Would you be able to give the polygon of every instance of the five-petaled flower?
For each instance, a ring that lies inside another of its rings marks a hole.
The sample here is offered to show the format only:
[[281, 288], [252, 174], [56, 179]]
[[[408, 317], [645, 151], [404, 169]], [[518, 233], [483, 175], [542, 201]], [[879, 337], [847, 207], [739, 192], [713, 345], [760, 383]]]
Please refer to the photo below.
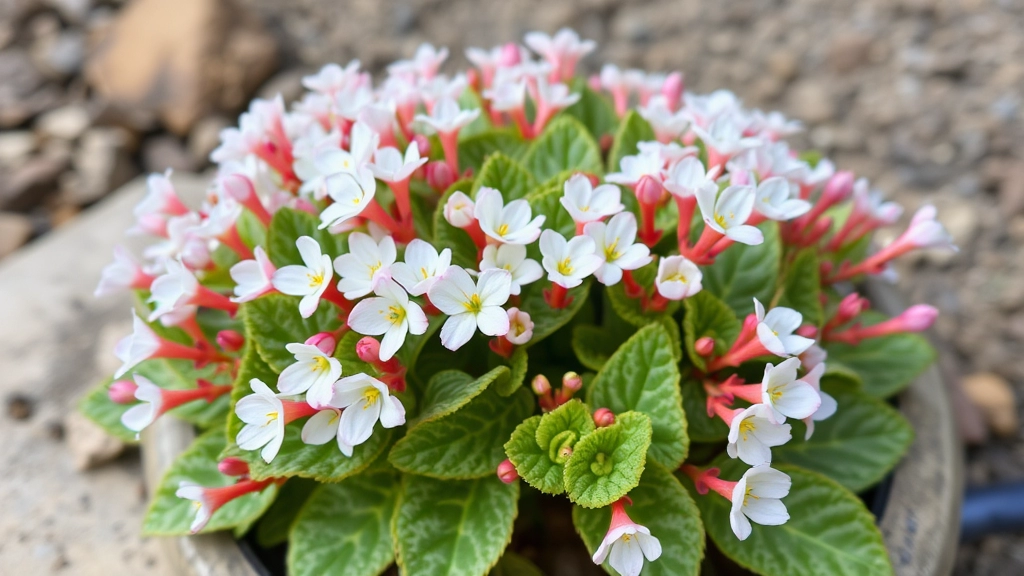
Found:
[[363, 299], [355, 305], [348, 317], [349, 326], [358, 333], [366, 335], [383, 335], [380, 348], [380, 361], [389, 361], [404, 343], [407, 334], [420, 335], [426, 331], [428, 323], [426, 316], [418, 304], [410, 300], [408, 295], [396, 281], [386, 277], [381, 277], [375, 282], [374, 291], [375, 297]]
[[334, 268], [341, 278], [338, 283], [338, 289], [344, 293], [345, 298], [352, 300], [365, 296], [371, 292], [377, 279], [390, 276], [391, 266], [395, 263], [397, 254], [394, 240], [389, 236], [385, 236], [378, 244], [369, 235], [359, 232], [354, 232], [349, 237], [349, 252], [338, 256], [334, 261]]
[[798, 356], [814, 344], [814, 340], [793, 333], [801, 326], [803, 318], [801, 313], [789, 308], [778, 306], [766, 313], [762, 304], [755, 297], [754, 302], [757, 321], [757, 335], [762, 345], [771, 353], [781, 357]]
[[330, 256], [323, 253], [321, 247], [317, 241], [308, 236], [301, 236], [295, 242], [304, 265], [291, 265], [285, 266], [275, 271], [272, 278], [272, 283], [275, 289], [285, 294], [302, 297], [299, 304], [299, 311], [303, 318], [308, 318], [317, 310], [321, 297], [329, 287], [333, 276]]
[[733, 185], [728, 187], [718, 196], [717, 187], [703, 186], [697, 189], [695, 193], [705, 224], [715, 231], [737, 242], [750, 245], [760, 245], [764, 239], [762, 231], [746, 223], [752, 212], [755, 199], [755, 187], [745, 185]]
[[540, 248], [542, 256], [542, 264], [548, 275], [548, 279], [563, 288], [570, 289], [580, 285], [584, 279], [598, 270], [602, 265], [604, 261], [602, 257], [596, 253], [596, 244], [593, 238], [586, 235], [573, 237], [570, 241], [554, 230], [546, 229], [540, 236]]
[[527, 258], [527, 250], [525, 246], [517, 244], [502, 244], [498, 245], [490, 244], [484, 248], [479, 266], [480, 271], [491, 269], [503, 269], [511, 273], [511, 295], [520, 295], [522, 286], [529, 284], [541, 278], [543, 271], [541, 265], [534, 260]]
[[341, 377], [343, 368], [339, 360], [331, 355], [333, 349], [329, 352], [307, 342], [308, 343], [289, 343], [285, 347], [288, 352], [294, 355], [296, 361], [287, 367], [280, 373], [277, 384], [279, 392], [288, 396], [306, 393], [307, 403], [316, 406], [324, 403], [330, 398], [332, 384]]
[[820, 408], [822, 401], [819, 392], [812, 384], [797, 378], [797, 370], [800, 366], [800, 359], [790, 358], [775, 366], [770, 363], [766, 364], [762, 384], [762, 401], [770, 410], [768, 416], [776, 422], [781, 423], [787, 418], [804, 419], [814, 414]]
[[657, 276], [655, 278], [655, 283], [658, 293], [669, 300], [679, 300], [690, 297], [702, 290], [702, 283], [703, 275], [699, 267], [687, 258], [678, 255], [662, 258], [659, 263]]
[[[342, 411], [338, 423], [338, 443], [341, 450], [346, 456], [352, 456], [354, 448], [369, 439], [378, 420], [384, 428], [393, 428], [405, 424], [405, 408], [397, 397], [391, 395], [387, 386], [382, 382], [366, 374], [358, 374], [341, 379], [335, 384], [333, 395], [327, 405]], [[320, 417], [322, 424], [329, 425], [329, 422], [322, 422], [329, 417]], [[321, 439], [322, 434], [315, 434]]]
[[751, 521], [762, 525], [773, 526], [785, 524], [789, 519], [789, 514], [781, 499], [788, 496], [792, 482], [787, 474], [771, 468], [767, 463], [749, 468], [734, 487], [732, 494], [732, 505], [729, 518], [731, 527], [738, 539], [745, 540], [752, 532]]
[[565, 182], [563, 195], [560, 199], [560, 203], [569, 213], [578, 226], [591, 222], [597, 221], [622, 211], [624, 207], [620, 201], [621, 191], [617, 186], [606, 184], [594, 187], [588, 177], [582, 174], [575, 174]]
[[733, 416], [728, 437], [727, 453], [730, 457], [737, 458], [750, 465], [754, 466], [762, 464], [771, 463], [771, 448], [787, 443], [792, 438], [790, 425], [777, 423], [772, 417], [771, 408], [763, 404], [755, 404], [747, 408], [738, 411]]
[[395, 262], [391, 267], [392, 278], [400, 284], [411, 296], [420, 296], [426, 293], [433, 284], [451, 266], [451, 248], [444, 248], [439, 252], [433, 245], [420, 239], [414, 239], [407, 245], [404, 256], [404, 262]]
[[624, 506], [625, 502], [633, 503], [625, 496], [612, 504], [612, 516], [608, 531], [593, 556], [594, 563], [599, 565], [607, 560], [610, 566], [622, 576], [638, 576], [643, 568], [644, 559], [653, 562], [661, 556], [662, 548], [659, 539], [652, 535], [648, 528], [633, 521], [626, 512]]
[[541, 235], [541, 226], [547, 217], [540, 215], [531, 219], [532, 212], [529, 203], [524, 199], [514, 200], [505, 205], [501, 192], [493, 188], [481, 187], [477, 193], [474, 214], [483, 232], [493, 241], [514, 244], [531, 244]]
[[502, 307], [507, 301], [511, 293], [511, 274], [505, 269], [492, 269], [483, 271], [475, 284], [466, 270], [458, 266], [452, 266], [445, 273], [429, 290], [428, 295], [432, 304], [449, 316], [441, 330], [442, 344], [450, 350], [456, 350], [468, 342], [478, 327], [483, 334], [490, 336], [503, 336], [509, 331], [509, 319], [507, 313]]
[[622, 278], [623, 270], [635, 270], [651, 262], [650, 249], [642, 243], [635, 243], [637, 232], [636, 217], [630, 212], [621, 212], [611, 217], [608, 222], [591, 222], [585, 225], [583, 232], [594, 241], [596, 254], [604, 261], [594, 274], [598, 281], [607, 286], [616, 285]]

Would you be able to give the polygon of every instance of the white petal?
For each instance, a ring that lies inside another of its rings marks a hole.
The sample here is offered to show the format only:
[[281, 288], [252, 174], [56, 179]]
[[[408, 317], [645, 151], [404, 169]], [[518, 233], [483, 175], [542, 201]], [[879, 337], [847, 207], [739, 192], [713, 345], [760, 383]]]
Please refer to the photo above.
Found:
[[316, 445], [323, 445], [335, 438], [338, 432], [338, 421], [340, 417], [340, 413], [336, 410], [329, 409], [318, 412], [309, 418], [303, 427], [301, 434], [301, 439], [305, 444]]
[[440, 336], [443, 346], [450, 350], [457, 350], [469, 341], [473, 335], [477, 326], [477, 322], [475, 316], [470, 313], [466, 312], [450, 316], [442, 327]]

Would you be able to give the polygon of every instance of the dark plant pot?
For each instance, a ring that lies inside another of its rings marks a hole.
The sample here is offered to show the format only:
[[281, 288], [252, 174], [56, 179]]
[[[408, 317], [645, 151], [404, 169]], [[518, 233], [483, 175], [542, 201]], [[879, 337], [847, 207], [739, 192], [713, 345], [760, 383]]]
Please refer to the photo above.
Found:
[[[932, 366], [898, 397], [899, 409], [915, 429], [915, 439], [906, 456], [876, 493], [875, 513], [880, 514], [879, 523], [896, 574], [902, 576], [943, 576], [952, 572], [959, 532], [960, 510], [962, 498], [962, 451], [956, 431], [949, 392], [936, 366]], [[262, 576], [269, 573], [251, 554], [247, 554], [229, 532], [198, 536], [163, 539], [164, 551], [176, 574], [202, 576]], [[161, 418], [142, 435], [146, 482], [152, 490], [178, 454], [186, 449], [196, 436], [190, 425], [172, 418]], [[876, 309], [891, 316], [906, 308], [900, 295], [892, 286], [875, 281], [867, 283], [866, 290]]]

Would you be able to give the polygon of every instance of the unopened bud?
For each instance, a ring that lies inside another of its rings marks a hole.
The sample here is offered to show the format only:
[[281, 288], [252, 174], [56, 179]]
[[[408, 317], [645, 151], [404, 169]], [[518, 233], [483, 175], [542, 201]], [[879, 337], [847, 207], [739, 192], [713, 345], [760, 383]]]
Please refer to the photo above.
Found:
[[130, 404], [136, 402], [135, 393], [137, 386], [135, 383], [129, 380], [119, 380], [113, 382], [108, 389], [108, 395], [111, 400], [118, 404]]
[[833, 205], [847, 199], [852, 194], [855, 180], [853, 172], [848, 171], [840, 171], [833, 175], [826, 185], [823, 192], [821, 201], [825, 202], [829, 205]]
[[596, 426], [600, 428], [610, 426], [615, 423], [615, 415], [609, 408], [599, 408], [594, 412], [593, 417]]
[[497, 468], [497, 475], [502, 482], [506, 484], [511, 484], [519, 479], [519, 475], [514, 465], [509, 459], [506, 459], [500, 463]]
[[218, 470], [223, 474], [230, 476], [244, 476], [249, 474], [249, 467], [246, 462], [238, 458], [233, 457], [229, 457], [220, 461], [217, 466]]
[[448, 164], [442, 161], [434, 161], [426, 164], [425, 169], [427, 183], [434, 190], [440, 192], [447, 190], [456, 179], [456, 175]]
[[714, 351], [715, 342], [713, 338], [709, 337], [701, 337], [694, 342], [694, 349], [697, 354], [703, 357], [710, 357]]
[[498, 62], [498, 67], [506, 68], [515, 66], [521, 63], [521, 52], [519, 46], [513, 42], [509, 42], [502, 46], [501, 53]]
[[588, 77], [587, 82], [589, 88], [594, 91], [598, 92], [602, 91], [602, 85], [601, 80], [599, 75], [595, 74]]
[[380, 359], [380, 343], [374, 337], [366, 336], [359, 340], [356, 344], [356, 354], [361, 361], [372, 364], [377, 364]]
[[583, 385], [582, 377], [576, 372], [571, 371], [565, 373], [562, 380], [562, 387], [573, 392], [579, 391]]
[[666, 98], [669, 108], [674, 112], [681, 106], [683, 93], [685, 88], [684, 77], [680, 72], [674, 72], [666, 77], [661, 89], [662, 95]]
[[249, 178], [241, 174], [236, 173], [226, 176], [220, 180], [221, 186], [227, 196], [241, 203], [246, 202], [255, 192], [253, 185]]
[[866, 309], [868, 305], [868, 301], [856, 293], [851, 293], [842, 299], [838, 306], [837, 315], [846, 320], [851, 319], [859, 315], [862, 311]]
[[573, 454], [573, 450], [571, 446], [563, 446], [559, 451], [558, 458], [563, 462], [569, 458]]
[[583, 172], [578, 172], [578, 174], [585, 176], [590, 182], [592, 187], [598, 187], [601, 183], [600, 178], [596, 175], [591, 173]]
[[317, 347], [322, 352], [327, 355], [333, 355], [336, 347], [336, 338], [330, 333], [322, 332], [309, 337], [305, 342], [306, 345], [311, 345]]
[[936, 319], [938, 314], [938, 310], [932, 306], [921, 304], [912, 306], [902, 313], [900, 317], [904, 324], [906, 330], [912, 332], [918, 332], [926, 330], [932, 326]]
[[475, 206], [474, 202], [464, 193], [460, 191], [455, 191], [449, 198], [444, 208], [444, 215], [449, 224], [458, 228], [466, 228], [475, 222], [475, 218], [474, 214]]
[[535, 394], [539, 396], [545, 396], [551, 392], [551, 386], [549, 380], [542, 374], [538, 374], [532, 379], [531, 386]]
[[240, 350], [245, 344], [245, 338], [243, 334], [233, 330], [222, 330], [216, 334], [216, 342], [224, 351], [233, 352]]
[[431, 151], [431, 145], [429, 139], [425, 135], [421, 134], [417, 134], [413, 137], [412, 141], [417, 145], [418, 151], [422, 159], [423, 158], [428, 157]]
[[818, 328], [813, 325], [803, 325], [796, 330], [796, 334], [803, 337], [813, 339], [817, 336], [818, 332]]
[[661, 200], [663, 193], [663, 187], [661, 183], [650, 175], [644, 175], [636, 185], [636, 196], [639, 202], [643, 204], [656, 204]]

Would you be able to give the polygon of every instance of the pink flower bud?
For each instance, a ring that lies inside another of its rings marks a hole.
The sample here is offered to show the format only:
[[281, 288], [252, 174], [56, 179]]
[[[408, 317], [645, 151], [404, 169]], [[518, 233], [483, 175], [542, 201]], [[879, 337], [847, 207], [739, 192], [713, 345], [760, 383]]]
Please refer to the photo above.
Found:
[[425, 165], [426, 178], [429, 186], [436, 191], [443, 192], [455, 182], [456, 176], [449, 165], [443, 161], [433, 161]]
[[431, 149], [430, 141], [425, 135], [421, 134], [416, 134], [413, 138], [413, 142], [417, 145], [419, 153], [421, 157], [425, 157], [429, 156]]
[[868, 301], [856, 293], [852, 293], [843, 298], [839, 304], [837, 311], [837, 315], [844, 319], [843, 321], [856, 317], [869, 306]]
[[600, 428], [609, 426], [615, 423], [615, 415], [609, 408], [599, 408], [594, 412], [593, 417], [596, 426]]
[[670, 109], [674, 112], [680, 107], [685, 87], [684, 76], [678, 72], [674, 72], [665, 79], [661, 89], [661, 92], [668, 102]]
[[541, 396], [548, 395], [551, 391], [551, 385], [547, 378], [542, 374], [538, 374], [532, 379], [531, 386], [536, 395]]
[[127, 380], [119, 380], [113, 382], [108, 389], [108, 395], [111, 400], [118, 404], [131, 404], [136, 402], [135, 393], [137, 386], [134, 382]]
[[240, 203], [246, 203], [255, 192], [254, 188], [249, 178], [241, 174], [231, 174], [221, 179], [221, 185], [226, 195]]
[[497, 468], [497, 475], [502, 482], [506, 484], [511, 484], [519, 479], [519, 475], [514, 465], [509, 459], [506, 459], [500, 463]]
[[374, 364], [379, 363], [380, 347], [380, 343], [374, 337], [366, 336], [359, 340], [356, 345], [356, 353], [360, 360], [367, 363]]
[[709, 357], [714, 351], [715, 341], [710, 337], [701, 337], [695, 341], [694, 346], [695, 352], [702, 357]]
[[233, 330], [222, 330], [216, 334], [216, 342], [224, 351], [233, 352], [240, 350], [245, 344], [245, 338], [243, 334]]
[[849, 171], [840, 171], [833, 175], [827, 183], [823, 192], [821, 201], [825, 202], [829, 205], [833, 205], [849, 198], [853, 191], [855, 179], [853, 173]]
[[660, 201], [663, 193], [663, 188], [661, 183], [649, 175], [644, 175], [636, 185], [636, 196], [639, 202], [643, 204], [655, 204]]
[[460, 228], [467, 228], [476, 221], [474, 213], [475, 207], [475, 203], [464, 193], [460, 191], [455, 191], [449, 198], [444, 208], [444, 217], [451, 225]]
[[580, 172], [578, 173], [585, 176], [590, 182], [592, 187], [598, 187], [601, 183], [599, 178], [597, 175], [590, 173]]
[[599, 92], [602, 90], [602, 83], [599, 75], [594, 74], [589, 77], [587, 81], [589, 88], [594, 91]]
[[[327, 355], [333, 355], [336, 347], [336, 338], [330, 333], [322, 332], [309, 337], [305, 342], [306, 345], [311, 345], [316, 347], [322, 352]], [[357, 344], [357, 350], [359, 345]]]
[[899, 317], [902, 321], [906, 331], [915, 332], [919, 332], [929, 329], [934, 323], [938, 315], [938, 311], [935, 307], [928, 305], [914, 305], [903, 312]]
[[796, 334], [800, 336], [813, 339], [817, 336], [818, 330], [816, 326], [812, 325], [803, 325], [796, 330]]
[[583, 381], [581, 376], [575, 372], [571, 371], [565, 373], [562, 380], [562, 387], [574, 392], [579, 391], [583, 385]]
[[246, 462], [238, 458], [233, 457], [229, 457], [219, 461], [217, 468], [223, 474], [230, 476], [244, 476], [249, 474], [249, 467]]
[[501, 54], [497, 62], [499, 67], [510, 67], [515, 66], [521, 63], [521, 53], [519, 47], [516, 43], [510, 42], [502, 46]]

